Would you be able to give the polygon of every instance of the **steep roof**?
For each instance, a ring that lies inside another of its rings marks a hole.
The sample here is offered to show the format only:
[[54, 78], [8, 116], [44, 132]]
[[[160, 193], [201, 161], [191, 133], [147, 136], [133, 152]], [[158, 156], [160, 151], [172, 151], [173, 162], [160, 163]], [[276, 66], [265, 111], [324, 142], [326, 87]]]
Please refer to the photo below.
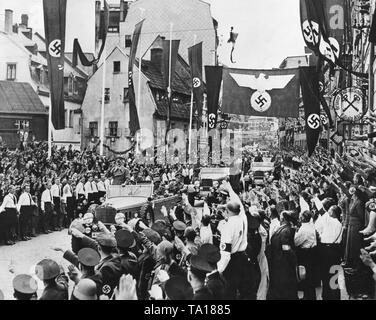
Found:
[[38, 95], [33, 89], [29, 83], [21, 82], [4, 81], [0, 81], [0, 113], [18, 113], [41, 114], [46, 114], [46, 110], [43, 104]]

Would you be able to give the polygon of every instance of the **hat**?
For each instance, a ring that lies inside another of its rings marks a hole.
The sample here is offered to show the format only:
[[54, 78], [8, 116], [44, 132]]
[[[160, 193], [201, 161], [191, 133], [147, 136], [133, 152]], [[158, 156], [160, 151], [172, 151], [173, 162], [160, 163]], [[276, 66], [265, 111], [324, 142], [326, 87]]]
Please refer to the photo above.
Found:
[[212, 264], [217, 264], [215, 263], [219, 262], [221, 257], [219, 248], [212, 244], [206, 243], [207, 244], [203, 244], [198, 251], [198, 256], [200, 256], [207, 261]]
[[175, 230], [180, 231], [184, 231], [187, 227], [185, 223], [181, 221], [177, 220], [173, 222], [173, 226]]
[[229, 196], [229, 192], [226, 190], [221, 186], [218, 188], [218, 192], [224, 195]]
[[100, 261], [100, 257], [99, 253], [95, 250], [91, 248], [82, 248], [78, 253], [78, 261], [82, 264], [86, 266], [91, 267], [96, 266]]
[[174, 247], [172, 243], [166, 240], [163, 240], [162, 242], [158, 244], [157, 249], [158, 255], [161, 256], [166, 256], [171, 253], [173, 252]]
[[164, 289], [166, 293], [166, 294], [170, 300], [192, 300], [193, 294], [193, 290], [188, 281], [184, 278], [180, 276], [175, 276], [170, 278], [169, 278], [164, 285]]
[[201, 256], [197, 255], [192, 255], [190, 259], [190, 262], [191, 268], [195, 269], [202, 272], [207, 273], [211, 272], [216, 269], [205, 259]]
[[25, 294], [32, 294], [36, 292], [38, 288], [38, 286], [37, 282], [32, 276], [25, 274], [18, 274], [13, 280], [13, 288], [18, 292]]
[[118, 247], [123, 249], [127, 249], [133, 246], [135, 242], [134, 236], [133, 235], [130, 231], [126, 230], [120, 230], [115, 233], [115, 237], [117, 244]]
[[54, 261], [50, 259], [43, 259], [36, 265], [35, 269], [35, 273], [40, 280], [48, 280], [56, 278], [60, 273], [60, 268], [58, 264]]
[[238, 214], [240, 213], [240, 205], [237, 203], [233, 201], [231, 201], [227, 203], [226, 208], [229, 211], [233, 213]]
[[150, 241], [157, 245], [162, 241], [162, 239], [159, 233], [156, 231], [152, 229], [144, 229], [142, 232]]
[[78, 284], [75, 287], [73, 291], [73, 295], [76, 299], [81, 300], [97, 300], [97, 287], [96, 283], [92, 280], [87, 278], [80, 280]]
[[111, 234], [101, 233], [97, 236], [97, 239], [96, 239], [99, 245], [105, 247], [110, 247], [114, 248], [118, 245], [117, 244], [115, 237]]

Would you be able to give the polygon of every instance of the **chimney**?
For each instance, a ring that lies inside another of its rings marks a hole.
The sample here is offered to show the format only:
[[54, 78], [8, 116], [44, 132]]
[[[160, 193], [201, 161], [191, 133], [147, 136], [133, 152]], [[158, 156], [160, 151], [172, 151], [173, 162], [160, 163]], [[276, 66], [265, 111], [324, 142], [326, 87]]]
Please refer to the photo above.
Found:
[[4, 31], [7, 33], [11, 34], [13, 30], [13, 11], [9, 9], [5, 9], [5, 26]]
[[162, 62], [163, 56], [163, 52], [162, 41], [160, 41], [165, 39], [165, 37], [160, 37], [154, 44], [150, 51], [151, 53], [151, 61], [154, 66], [163, 74], [163, 69], [162, 71], [163, 65], [163, 60]]
[[28, 25], [28, 20], [29, 18], [27, 14], [22, 14], [21, 17], [21, 24], [25, 26], [27, 29]]

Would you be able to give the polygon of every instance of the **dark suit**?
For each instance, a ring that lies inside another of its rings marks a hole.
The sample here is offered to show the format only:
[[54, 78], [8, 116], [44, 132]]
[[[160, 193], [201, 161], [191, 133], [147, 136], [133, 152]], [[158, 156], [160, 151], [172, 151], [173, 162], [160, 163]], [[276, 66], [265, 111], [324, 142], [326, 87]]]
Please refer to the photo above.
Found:
[[106, 295], [109, 297], [111, 297], [115, 288], [118, 286], [120, 278], [123, 275], [122, 270], [121, 259], [119, 255], [110, 255], [102, 260], [96, 267], [97, 275], [98, 273], [102, 282], [102, 294]]
[[46, 286], [44, 290], [40, 299], [38, 300], [68, 300], [68, 277], [63, 274], [56, 278], [56, 285], [55, 283], [51, 285]]

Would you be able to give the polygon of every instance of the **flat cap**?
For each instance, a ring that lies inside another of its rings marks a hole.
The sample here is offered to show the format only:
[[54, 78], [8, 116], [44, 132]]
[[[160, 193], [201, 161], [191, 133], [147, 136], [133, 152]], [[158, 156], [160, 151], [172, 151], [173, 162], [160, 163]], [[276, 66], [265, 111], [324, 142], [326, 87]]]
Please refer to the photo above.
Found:
[[96, 266], [100, 261], [100, 257], [99, 253], [95, 250], [91, 248], [82, 248], [78, 253], [78, 261], [83, 265], [90, 267]]
[[177, 220], [173, 222], [173, 226], [175, 230], [180, 231], [184, 231], [187, 227], [185, 223], [181, 221]]
[[170, 300], [192, 300], [193, 294], [193, 290], [188, 281], [184, 278], [180, 276], [175, 276], [170, 278], [169, 278], [164, 285], [164, 289], [166, 293], [166, 294]]
[[192, 255], [190, 259], [190, 262], [191, 268], [195, 269], [202, 272], [207, 273], [211, 272], [216, 269], [205, 259], [201, 256], [197, 255]]
[[13, 280], [13, 288], [18, 292], [25, 294], [32, 294], [36, 292], [38, 288], [38, 286], [37, 282], [32, 276], [25, 274], [18, 274]]
[[35, 269], [35, 273], [40, 280], [48, 280], [56, 278], [60, 273], [60, 268], [58, 264], [54, 261], [50, 259], [43, 259], [36, 265]]
[[118, 247], [123, 249], [127, 249], [133, 246], [135, 242], [134, 236], [133, 235], [130, 231], [126, 230], [119, 230], [115, 233], [115, 237], [117, 244]]
[[97, 237], [96, 239], [99, 245], [105, 247], [110, 247], [114, 248], [118, 245], [117, 244], [115, 237], [112, 234], [100, 233]]
[[221, 257], [219, 248], [212, 244], [210, 244], [206, 243], [201, 246], [198, 252], [198, 255], [207, 261], [212, 264], [217, 264], [215, 263], [219, 262]]
[[156, 231], [152, 229], [144, 229], [142, 232], [150, 241], [157, 245], [162, 241], [162, 239], [159, 233]]

